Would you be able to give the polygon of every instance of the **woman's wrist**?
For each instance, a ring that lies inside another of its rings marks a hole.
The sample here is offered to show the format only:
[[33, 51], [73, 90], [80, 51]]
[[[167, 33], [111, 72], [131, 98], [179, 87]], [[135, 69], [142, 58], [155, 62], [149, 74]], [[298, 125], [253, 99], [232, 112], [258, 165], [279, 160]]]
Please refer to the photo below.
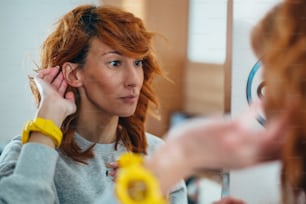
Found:
[[29, 138], [28, 142], [32, 142], [36, 143], [43, 144], [50, 147], [54, 149], [56, 147], [55, 142], [53, 139], [39, 132], [32, 132]]
[[[34, 121], [40, 118], [44, 120], [49, 121], [49, 124], [52, 124], [52, 128], [58, 130], [55, 132], [59, 132], [62, 124], [65, 118], [67, 117], [64, 108], [56, 101], [52, 100], [52, 98], [49, 100], [44, 101], [42, 100], [37, 111]], [[39, 131], [31, 131], [28, 136], [28, 138], [26, 142], [33, 142], [43, 144], [48, 146], [52, 148], [58, 147], [59, 146], [62, 139], [62, 135], [54, 138], [55, 137], [50, 137], [50, 135], [43, 134], [43, 132]], [[56, 134], [54, 135], [58, 135], [60, 134]]]
[[55, 108], [54, 105], [49, 105], [45, 104], [40, 106], [36, 114], [36, 118], [38, 117], [48, 119], [54, 122], [55, 125], [59, 128], [60, 128], [65, 118], [67, 117], [64, 110], [62, 110], [59, 108]]
[[59, 127], [51, 120], [39, 117], [38, 117], [33, 120], [28, 121], [23, 129], [22, 134], [22, 143], [33, 142], [42, 143], [54, 148], [54, 147], [58, 147], [61, 145], [62, 137], [63, 139], [63, 134]]

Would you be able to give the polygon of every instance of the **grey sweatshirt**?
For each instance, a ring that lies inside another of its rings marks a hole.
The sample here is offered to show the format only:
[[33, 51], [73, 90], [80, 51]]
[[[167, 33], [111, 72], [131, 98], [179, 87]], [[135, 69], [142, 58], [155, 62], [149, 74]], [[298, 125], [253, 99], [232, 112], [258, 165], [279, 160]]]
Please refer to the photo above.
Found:
[[[26, 203], [45, 204], [52, 203], [71, 204], [112, 203], [117, 203], [114, 193], [112, 177], [107, 175], [108, 168], [105, 165], [105, 159], [111, 155], [119, 155], [127, 150], [123, 145], [119, 145], [117, 151], [114, 150], [114, 144], [96, 144], [94, 151], [95, 157], [87, 161], [88, 165], [82, 164], [74, 161], [57, 151], [41, 144], [29, 143], [22, 145], [19, 137], [14, 137], [4, 149], [0, 157], [0, 204], [4, 203], [13, 204]], [[170, 194], [170, 200], [172, 204], [183, 204], [187, 203], [186, 186], [182, 180], [173, 190]], [[150, 134], [146, 134], [148, 143], [148, 156], [163, 142], [161, 139]], [[82, 149], [89, 147], [93, 143], [86, 140], [82, 137], [76, 134], [75, 139]]]

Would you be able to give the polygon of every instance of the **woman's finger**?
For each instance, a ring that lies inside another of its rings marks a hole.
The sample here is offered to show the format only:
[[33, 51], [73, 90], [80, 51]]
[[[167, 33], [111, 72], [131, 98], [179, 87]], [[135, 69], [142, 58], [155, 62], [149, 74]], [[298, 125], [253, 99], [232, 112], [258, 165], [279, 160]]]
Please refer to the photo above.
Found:
[[116, 170], [112, 170], [114, 171], [109, 171], [108, 174], [109, 176], [114, 177], [116, 176], [117, 172]]
[[[74, 95], [72, 91], [70, 91], [66, 93], [65, 96], [66, 99], [74, 103], [75, 103], [75, 99]], [[72, 111], [72, 112], [76, 112], [74, 111], [76, 110]]]
[[57, 86], [58, 92], [61, 96], [64, 96], [65, 93], [68, 86], [68, 85], [64, 79], [63, 79], [60, 84], [58, 88]]
[[46, 77], [44, 76], [50, 73], [51, 72], [51, 68], [47, 68], [45, 69], [39, 70], [37, 77], [42, 78]]
[[42, 69], [40, 69], [37, 76], [40, 78], [43, 78], [51, 72], [54, 68], [58, 68], [59, 70], [59, 66], [56, 66], [54, 67]]
[[46, 74], [42, 77], [46, 82], [50, 83], [54, 80], [57, 75], [59, 71], [59, 67], [58, 66], [54, 68], [51, 68], [50, 72], [47, 74]]
[[53, 81], [51, 85], [57, 90], [60, 88], [64, 80], [63, 74], [61, 73], [59, 73]]
[[109, 168], [117, 169], [119, 166], [118, 162], [109, 162], [111, 163], [106, 163], [106, 167]]

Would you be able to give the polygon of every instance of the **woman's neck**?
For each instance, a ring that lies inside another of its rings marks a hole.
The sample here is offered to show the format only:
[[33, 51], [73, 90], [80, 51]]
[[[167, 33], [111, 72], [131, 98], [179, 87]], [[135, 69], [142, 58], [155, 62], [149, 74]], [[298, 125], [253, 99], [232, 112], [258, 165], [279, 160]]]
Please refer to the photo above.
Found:
[[77, 125], [76, 131], [83, 137], [88, 140], [97, 143], [105, 143], [103, 144], [111, 143], [115, 142], [117, 133], [117, 130], [119, 118], [118, 116], [100, 116], [104, 114], [94, 115], [88, 115], [88, 112], [85, 114], [80, 113], [80, 116], [78, 120]]

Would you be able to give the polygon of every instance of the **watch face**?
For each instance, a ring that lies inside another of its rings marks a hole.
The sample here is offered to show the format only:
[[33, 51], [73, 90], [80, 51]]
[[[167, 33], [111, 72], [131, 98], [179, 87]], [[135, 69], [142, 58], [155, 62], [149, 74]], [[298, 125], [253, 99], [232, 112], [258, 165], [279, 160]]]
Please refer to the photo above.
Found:
[[[252, 68], [249, 74], [247, 81], [246, 91], [246, 95], [247, 101], [249, 105], [256, 101], [260, 101], [263, 99], [264, 95], [264, 90], [266, 85], [261, 76], [261, 64], [259, 60]], [[264, 125], [265, 121], [265, 117], [263, 111], [261, 110], [256, 110], [257, 117], [257, 121], [262, 125]]]

